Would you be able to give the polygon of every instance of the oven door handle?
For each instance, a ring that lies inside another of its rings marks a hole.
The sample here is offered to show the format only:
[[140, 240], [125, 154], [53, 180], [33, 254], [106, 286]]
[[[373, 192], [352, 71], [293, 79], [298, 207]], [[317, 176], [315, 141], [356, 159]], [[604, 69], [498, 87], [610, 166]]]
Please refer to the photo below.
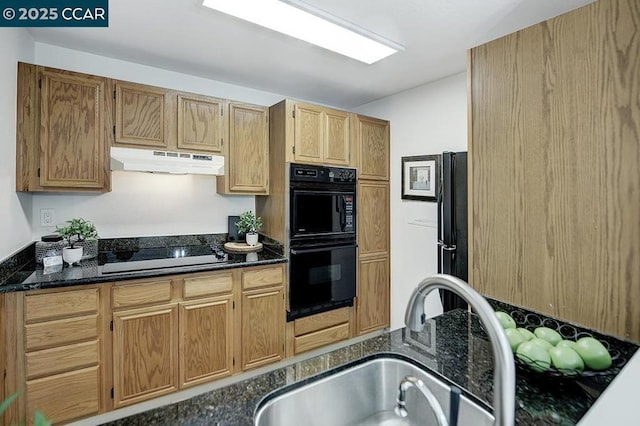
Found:
[[293, 255], [305, 254], [309, 253], [322, 252], [334, 249], [351, 248], [357, 248], [357, 244], [347, 244], [349, 245], [331, 246], [325, 246], [327, 247], [309, 249], [297, 250], [291, 249], [290, 252]]

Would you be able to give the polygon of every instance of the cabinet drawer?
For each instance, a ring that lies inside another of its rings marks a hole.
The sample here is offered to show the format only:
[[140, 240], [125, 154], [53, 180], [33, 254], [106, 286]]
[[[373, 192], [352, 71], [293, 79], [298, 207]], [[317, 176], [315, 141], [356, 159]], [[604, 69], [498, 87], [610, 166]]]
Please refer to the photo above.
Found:
[[349, 338], [349, 325], [347, 322], [346, 324], [342, 324], [323, 330], [311, 333], [298, 337], [294, 337], [294, 353], [296, 354], [304, 352]]
[[113, 308], [118, 308], [143, 305], [165, 302], [171, 301], [171, 280], [163, 281], [151, 281], [133, 284], [123, 285], [117, 285], [112, 288], [112, 304]]
[[184, 279], [183, 296], [185, 298], [203, 297], [223, 293], [228, 293], [232, 291], [233, 280], [231, 272], [221, 274], [204, 276]]
[[61, 347], [33, 352], [26, 354], [26, 361], [27, 379], [32, 379], [44, 376], [57, 374], [76, 369], [92, 366], [98, 364], [99, 345], [98, 341], [90, 341]]
[[243, 290], [254, 288], [269, 286], [282, 285], [283, 281], [283, 270], [281, 266], [273, 267], [246, 271], [242, 271], [242, 286]]
[[25, 319], [27, 323], [32, 322], [58, 318], [83, 315], [97, 313], [98, 307], [98, 288], [86, 289], [54, 293], [34, 294], [27, 294], [25, 298]]
[[294, 335], [299, 336], [316, 331], [324, 329], [340, 324], [349, 322], [350, 312], [350, 308], [347, 307], [338, 309], [302, 318], [294, 321]]
[[97, 339], [98, 333], [98, 315], [85, 316], [85, 317], [66, 319], [28, 325], [25, 326], [25, 332], [26, 350], [29, 351], [60, 346], [88, 340]]
[[32, 419], [34, 412], [38, 410], [45, 414], [47, 418], [55, 424], [99, 413], [100, 408], [99, 399], [99, 367], [96, 366], [27, 382], [27, 418]]

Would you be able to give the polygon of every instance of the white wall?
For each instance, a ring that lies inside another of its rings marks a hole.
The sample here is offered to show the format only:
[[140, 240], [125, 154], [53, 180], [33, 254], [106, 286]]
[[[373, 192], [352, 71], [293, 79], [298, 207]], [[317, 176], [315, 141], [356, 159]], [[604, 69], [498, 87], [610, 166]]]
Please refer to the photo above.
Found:
[[[55, 223], [61, 224], [66, 220], [77, 216], [94, 222], [102, 238], [132, 236], [167, 235], [227, 232], [227, 215], [236, 215], [245, 210], [254, 208], [254, 196], [224, 196], [216, 194], [216, 179], [210, 176], [176, 176], [144, 173], [114, 172], [112, 176], [112, 192], [98, 195], [56, 194], [34, 194], [32, 211], [33, 229], [33, 240], [53, 231], [54, 227], [40, 227], [40, 209], [55, 209]], [[35, 46], [35, 63], [42, 65], [103, 76], [263, 105], [271, 105], [281, 100], [285, 96], [193, 76], [44, 44], [37, 42]]]
[[8, 257], [31, 241], [30, 217], [31, 213], [31, 195], [15, 192], [16, 109], [17, 61], [23, 61], [28, 62], [33, 61], [34, 51], [34, 45], [33, 41], [24, 29], [12, 28], [0, 28], [0, 84], [0, 211], [2, 215], [0, 222], [0, 259]]
[[[404, 314], [411, 292], [422, 279], [437, 272], [437, 214], [436, 203], [401, 200], [401, 156], [438, 154], [444, 151], [467, 151], [467, 96], [466, 73], [462, 73], [358, 107], [357, 112], [391, 120], [391, 329], [404, 326]], [[437, 294], [432, 294], [427, 298], [426, 310], [427, 316], [435, 316], [443, 311]]]

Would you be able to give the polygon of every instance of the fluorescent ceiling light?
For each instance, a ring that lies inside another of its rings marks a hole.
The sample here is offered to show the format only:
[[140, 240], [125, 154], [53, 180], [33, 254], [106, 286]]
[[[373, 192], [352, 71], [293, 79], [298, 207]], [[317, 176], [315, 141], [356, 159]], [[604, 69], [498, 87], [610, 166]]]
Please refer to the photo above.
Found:
[[366, 63], [371, 64], [403, 49], [402, 46], [380, 37], [339, 18], [301, 2], [289, 0], [204, 0], [203, 5], [213, 9], [311, 43], [324, 48]]

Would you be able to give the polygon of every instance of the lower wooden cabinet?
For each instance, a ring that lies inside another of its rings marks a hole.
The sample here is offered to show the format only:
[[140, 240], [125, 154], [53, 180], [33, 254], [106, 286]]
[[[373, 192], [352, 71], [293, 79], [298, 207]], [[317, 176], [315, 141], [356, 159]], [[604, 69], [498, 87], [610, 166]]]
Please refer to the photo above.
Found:
[[118, 408], [175, 391], [178, 387], [178, 304], [173, 304], [144, 309], [122, 311], [113, 314], [113, 337], [114, 407]]
[[390, 280], [389, 257], [385, 257], [361, 258], [358, 263], [359, 279], [359, 285], [357, 301], [357, 328], [358, 334], [365, 334], [383, 328], [388, 327], [390, 323]]
[[297, 319], [291, 322], [287, 323], [287, 339], [286, 346], [287, 356], [291, 356], [341, 341], [352, 337], [353, 317], [354, 307], [346, 307], [321, 313]]
[[283, 286], [257, 290], [243, 291], [242, 296], [242, 369], [247, 370], [284, 359], [284, 338], [285, 316], [284, 293]]

